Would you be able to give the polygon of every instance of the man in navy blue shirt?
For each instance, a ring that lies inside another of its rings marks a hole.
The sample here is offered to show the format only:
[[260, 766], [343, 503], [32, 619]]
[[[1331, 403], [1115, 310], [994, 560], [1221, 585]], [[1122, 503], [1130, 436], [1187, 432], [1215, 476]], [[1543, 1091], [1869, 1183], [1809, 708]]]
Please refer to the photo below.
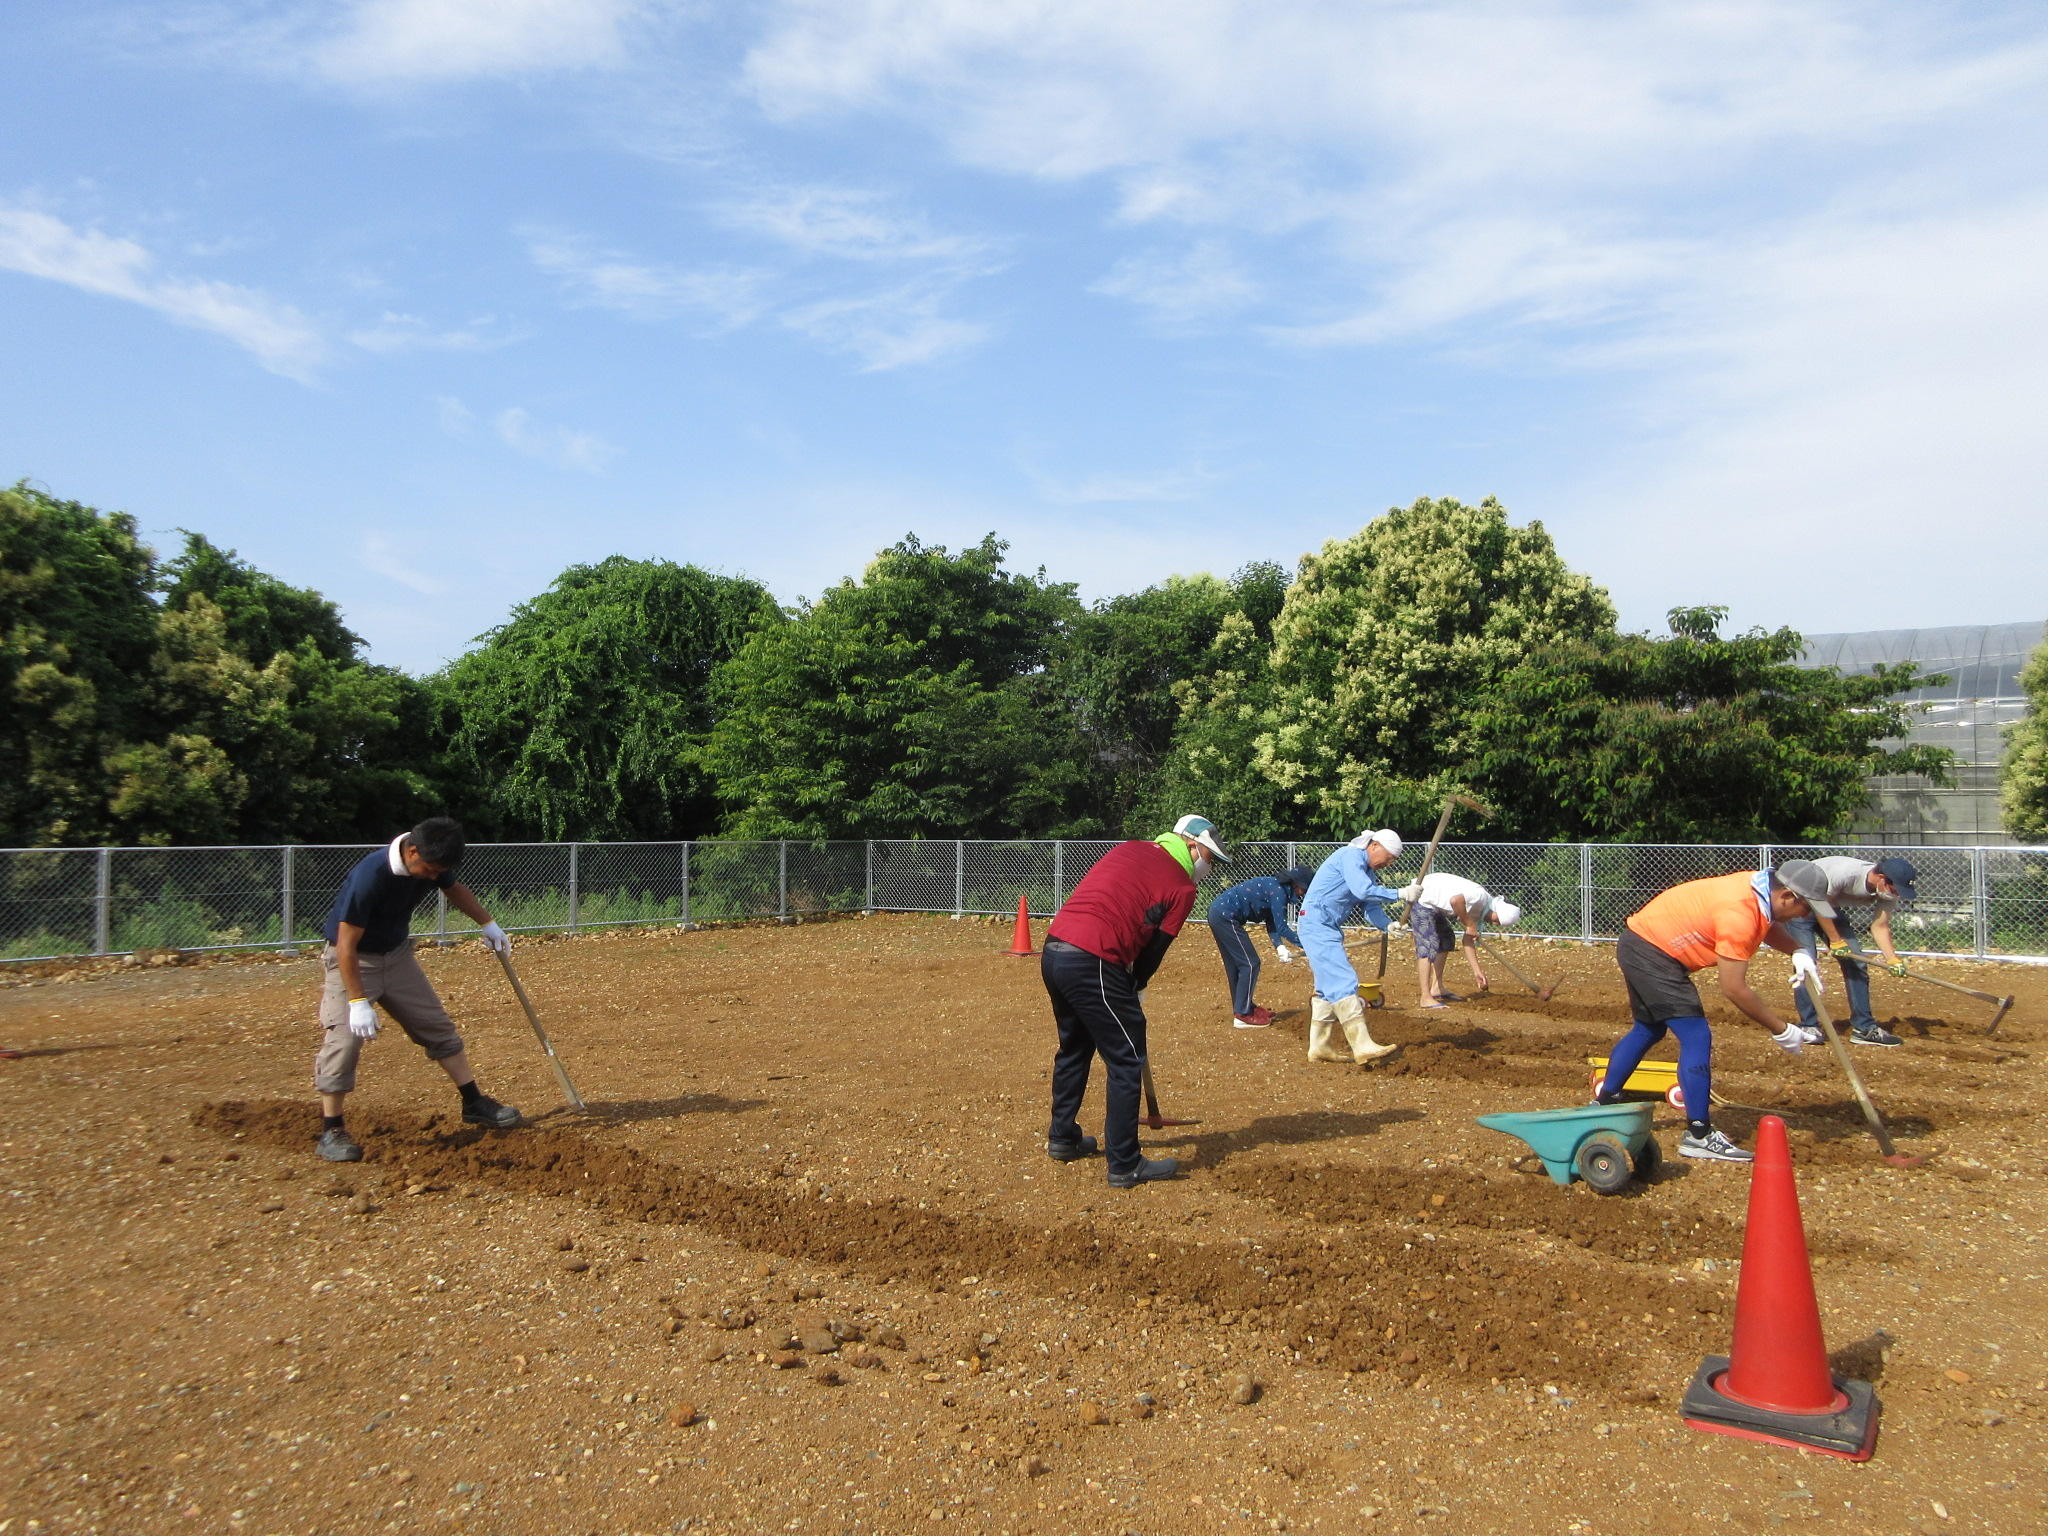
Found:
[[453, 873], [466, 847], [461, 827], [450, 818], [435, 816], [362, 859], [349, 873], [325, 922], [324, 980], [320, 1011], [323, 1038], [315, 1062], [315, 1087], [321, 1101], [323, 1128], [315, 1149], [323, 1159], [340, 1162], [361, 1160], [363, 1150], [344, 1127], [344, 1097], [355, 1088], [356, 1066], [364, 1043], [378, 1033], [377, 1004], [441, 1067], [461, 1093], [463, 1121], [499, 1129], [519, 1124], [520, 1112], [480, 1092], [461, 1037], [415, 957], [409, 932], [412, 913], [435, 890], [445, 891], [451, 905], [480, 925], [485, 943], [500, 954], [510, 953], [510, 938]]
[[1249, 923], [1264, 922], [1277, 960], [1284, 964], [1294, 959], [1289, 943], [1300, 949], [1301, 941], [1287, 922], [1287, 906], [1302, 899], [1314, 877], [1314, 870], [1298, 866], [1277, 877], [1259, 877], [1232, 885], [1210, 900], [1206, 919], [1221, 956], [1231, 994], [1234, 1028], [1250, 1029], [1269, 1026], [1274, 1015], [1253, 1001], [1262, 962], [1246, 930]]

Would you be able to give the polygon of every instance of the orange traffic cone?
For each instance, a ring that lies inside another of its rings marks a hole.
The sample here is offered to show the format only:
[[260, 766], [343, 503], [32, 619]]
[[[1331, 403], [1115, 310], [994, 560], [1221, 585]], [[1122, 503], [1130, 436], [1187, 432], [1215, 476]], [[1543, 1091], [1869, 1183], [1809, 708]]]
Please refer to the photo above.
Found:
[[1682, 1400], [1681, 1415], [1690, 1426], [1706, 1431], [1823, 1452], [1862, 1462], [1872, 1456], [1880, 1409], [1870, 1384], [1834, 1376], [1828, 1364], [1784, 1123], [1778, 1116], [1764, 1116], [1758, 1126], [1731, 1356], [1706, 1356]]
[[1028, 898], [1020, 895], [1013, 934], [1013, 943], [1007, 954], [1014, 956], [1029, 956], [1035, 953], [1031, 946], [1031, 937]]

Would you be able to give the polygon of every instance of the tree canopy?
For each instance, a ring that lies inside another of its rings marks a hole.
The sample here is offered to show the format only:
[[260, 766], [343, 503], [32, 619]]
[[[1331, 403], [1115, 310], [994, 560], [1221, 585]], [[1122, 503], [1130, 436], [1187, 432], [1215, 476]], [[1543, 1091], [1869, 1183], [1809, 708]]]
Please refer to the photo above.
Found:
[[705, 836], [717, 827], [716, 790], [700, 759], [715, 718], [713, 676], [758, 631], [781, 628], [782, 614], [765, 589], [749, 579], [716, 575], [691, 565], [616, 557], [573, 567], [445, 671], [438, 681], [451, 771], [468, 782], [477, 830], [501, 829], [548, 839], [658, 839]]
[[1536, 646], [1611, 633], [1616, 617], [1605, 592], [1563, 562], [1540, 523], [1515, 528], [1500, 503], [1490, 498], [1475, 508], [1446, 498], [1395, 509], [1305, 558], [1273, 625], [1268, 684], [1259, 701], [1253, 763], [1281, 791], [1284, 815], [1297, 825], [1349, 836], [1366, 822], [1378, 824], [1427, 814], [1440, 795], [1440, 771], [1468, 754], [1474, 715], [1496, 681]]
[[704, 758], [730, 808], [727, 830], [740, 837], [1007, 836], [1064, 829], [1083, 786], [1068, 721], [1043, 669], [1063, 631], [1080, 613], [1072, 587], [1004, 570], [1005, 544], [991, 535], [957, 555], [911, 536], [877, 556], [858, 582], [845, 579], [783, 625], [758, 630], [718, 674], [723, 713], [710, 732]]
[[1795, 665], [1804, 640], [1789, 628], [1721, 638], [1722, 607], [1673, 609], [1668, 638], [1611, 634], [1554, 643], [1529, 654], [1499, 679], [1473, 718], [1460, 776], [1481, 791], [1498, 813], [1490, 832], [1503, 837], [1637, 842], [1796, 841], [1825, 838], [1867, 805], [1869, 774], [1925, 773], [1943, 780], [1948, 753], [1921, 746], [1883, 746], [1906, 730], [1911, 709], [1887, 698], [1920, 680], [1910, 663], [1851, 677]]
[[[462, 816], [478, 838], [616, 839], [1146, 835], [1188, 811], [1211, 816], [1230, 838], [1348, 836], [1367, 823], [1425, 826], [1451, 788], [1479, 791], [1501, 811], [1493, 832], [1524, 839], [1711, 840], [1826, 838], [1862, 809], [1869, 774], [1944, 774], [1947, 754], [1901, 745], [1910, 667], [1851, 678], [1795, 665], [1801, 639], [1789, 629], [1722, 637], [1719, 608], [1674, 609], [1668, 637], [1620, 634], [1605, 593], [1563, 562], [1541, 524], [1515, 527], [1498, 501], [1417, 500], [1302, 558], [1295, 572], [1259, 561], [1225, 579], [1197, 572], [1083, 606], [1071, 585], [1008, 569], [996, 535], [954, 552], [909, 536], [812, 601], [785, 611], [757, 581], [654, 558], [573, 566], [441, 672], [422, 679], [370, 663], [336, 605], [189, 531], [178, 556], [160, 563], [128, 517], [57, 499], [24, 483], [0, 493], [0, 837], [12, 843], [341, 841], [378, 838], [434, 809]], [[2017, 835], [2048, 836], [2047, 656], [2024, 673], [2035, 707], [2011, 738], [2005, 795]]]

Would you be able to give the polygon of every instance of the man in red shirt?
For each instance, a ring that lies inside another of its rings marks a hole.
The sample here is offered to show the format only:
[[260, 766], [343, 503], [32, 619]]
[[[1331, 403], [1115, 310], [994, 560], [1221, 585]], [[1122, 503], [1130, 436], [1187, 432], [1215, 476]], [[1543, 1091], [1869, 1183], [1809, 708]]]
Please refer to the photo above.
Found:
[[1110, 1186], [1120, 1189], [1176, 1175], [1177, 1158], [1144, 1159], [1136, 1127], [1147, 1041], [1142, 992], [1193, 908], [1198, 882], [1229, 857], [1211, 823], [1190, 815], [1154, 841], [1128, 841], [1115, 846], [1087, 872], [1049, 926], [1040, 971], [1052, 1005], [1059, 1041], [1052, 1072], [1052, 1111], [1046, 1151], [1055, 1161], [1072, 1162], [1096, 1151], [1096, 1140], [1082, 1135], [1078, 1120], [1093, 1057], [1100, 1055], [1106, 1068], [1104, 1137]]

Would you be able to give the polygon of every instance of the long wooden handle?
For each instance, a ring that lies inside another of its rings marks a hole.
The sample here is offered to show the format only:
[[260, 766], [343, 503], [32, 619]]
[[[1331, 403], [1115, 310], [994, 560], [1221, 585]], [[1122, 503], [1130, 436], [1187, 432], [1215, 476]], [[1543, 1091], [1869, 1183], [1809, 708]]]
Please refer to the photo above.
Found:
[[1525, 974], [1500, 950], [1482, 946], [1475, 940], [1467, 941], [1472, 950], [1498, 960], [1527, 988], [1534, 994], [1541, 996], [1543, 990]]
[[1897, 1156], [1893, 1142], [1875, 1105], [1852, 1062], [1848, 1052], [1821, 998], [1820, 989], [1801, 980], [1800, 984], [1805, 990], [1835, 1057], [1851, 1086], [1870, 1128], [1880, 1147], [1882, 1155], [1888, 1159]]
[[1908, 969], [1905, 974], [1908, 978], [1947, 989], [1979, 1000], [1996, 1004], [2006, 1002], [2006, 997], [1978, 990]]
[[493, 949], [527, 1018], [549, 1061], [559, 1086], [570, 1105], [580, 1111], [587, 1107], [561, 1062], [509, 958], [504, 952]]
[[1141, 1062], [1142, 1082], [1147, 1111], [1147, 1117], [1153, 1129], [1159, 1129], [1163, 1123], [1148, 1057]]
[[1430, 872], [1437, 849], [1447, 828], [1453, 810], [1459, 799], [1454, 796], [1445, 800], [1438, 822], [1427, 847], [1416, 882], [1425, 879]]

